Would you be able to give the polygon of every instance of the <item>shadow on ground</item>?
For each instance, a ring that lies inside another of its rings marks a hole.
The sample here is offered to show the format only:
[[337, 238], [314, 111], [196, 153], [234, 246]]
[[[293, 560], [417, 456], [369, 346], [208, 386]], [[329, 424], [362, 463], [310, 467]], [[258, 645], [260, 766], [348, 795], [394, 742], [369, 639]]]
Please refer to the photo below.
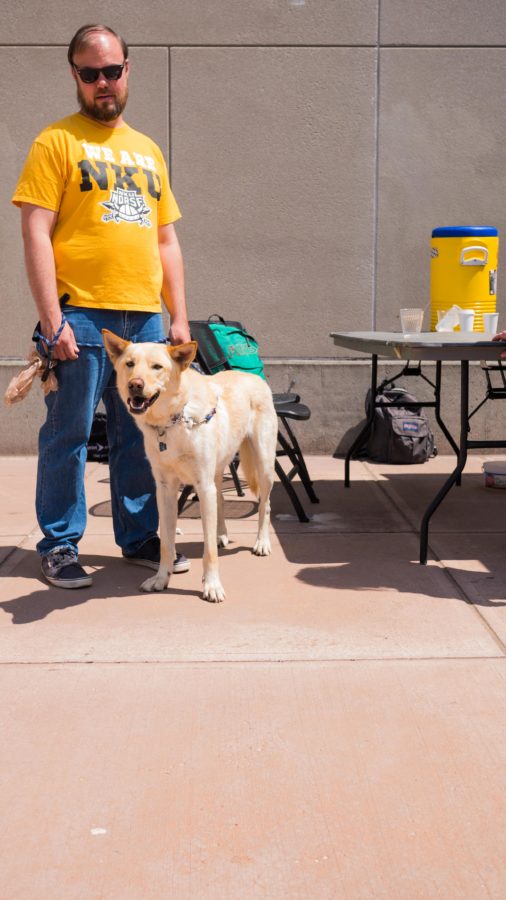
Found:
[[[92, 601], [113, 597], [117, 598], [137, 596], [141, 599], [147, 596], [138, 586], [150, 573], [148, 569], [129, 565], [117, 557], [83, 553], [80, 557], [80, 561], [87, 569], [95, 569], [93, 585], [86, 588], [67, 590], [46, 584], [40, 572], [40, 558], [35, 550], [21, 550], [19, 562], [7, 577], [0, 572], [0, 577], [25, 578], [40, 582], [41, 587], [9, 600], [1, 600], [0, 608], [11, 617], [12, 624], [26, 624], [44, 619], [53, 612], [82, 605]], [[195, 589], [183, 589], [178, 582], [179, 575], [173, 575], [169, 587], [162, 593], [166, 597], [191, 597], [203, 602], [200, 583], [196, 584]], [[178, 543], [178, 548], [190, 559], [200, 558], [202, 554], [202, 542], [198, 541], [194, 543]], [[220, 551], [220, 555], [232, 556], [242, 552], [251, 553], [251, 548], [237, 544]]]
[[[287, 563], [294, 567], [290, 577], [312, 588], [373, 593], [383, 591], [440, 598], [456, 597], [482, 607], [506, 607], [506, 585], [502, 564], [506, 541], [505, 491], [486, 490], [481, 475], [465, 474], [461, 488], [453, 488], [432, 520], [430, 542], [446, 565], [419, 566], [417, 524], [428, 504], [444, 482], [446, 475], [407, 467], [405, 472], [377, 466], [374, 471], [381, 479], [358, 477], [347, 490], [339, 480], [316, 480], [314, 486], [321, 503], [311, 504], [300, 482], [293, 485], [312, 520], [309, 524], [299, 523], [283, 485], [276, 481], [272, 494], [272, 525]], [[31, 579], [42, 586], [0, 604], [16, 625], [42, 620], [53, 612], [109, 597], [143, 596], [137, 585], [143, 580], [141, 569], [133, 569], [116, 556], [82, 554], [83, 565], [98, 570], [92, 587], [74, 591], [51, 588], [41, 580], [38, 553], [6, 544], [0, 551], [3, 561], [17, 551], [19, 558], [14, 568], [9, 565], [9, 577]], [[241, 534], [240, 520], [251, 520], [258, 508], [251, 496], [238, 497], [230, 480], [225, 483], [225, 514], [236, 523], [231, 529], [232, 544], [220, 553], [221, 558], [243, 554], [246, 574], [251, 553], [250, 535]], [[202, 539], [200, 533], [177, 544], [190, 560], [202, 558]], [[165, 596], [189, 596], [200, 600], [200, 583], [193, 589], [181, 589], [175, 575]], [[110, 502], [94, 504], [89, 513], [96, 517], [110, 517]], [[196, 519], [201, 515], [198, 500], [189, 503], [181, 518]], [[316, 592], [309, 602], [320, 603], [323, 595]]]

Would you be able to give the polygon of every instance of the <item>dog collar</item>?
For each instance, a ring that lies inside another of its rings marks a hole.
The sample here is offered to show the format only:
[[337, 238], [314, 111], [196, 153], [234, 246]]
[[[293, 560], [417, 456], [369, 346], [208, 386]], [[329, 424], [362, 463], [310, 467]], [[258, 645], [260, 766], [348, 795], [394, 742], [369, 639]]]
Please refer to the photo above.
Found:
[[216, 407], [213, 407], [209, 413], [200, 420], [186, 414], [185, 408], [180, 412], [173, 415], [165, 426], [150, 426], [157, 431], [159, 439], [159, 450], [162, 452], [168, 449], [166, 443], [161, 440], [166, 434], [169, 428], [179, 423], [186, 425], [189, 429], [208, 423], [216, 413]]

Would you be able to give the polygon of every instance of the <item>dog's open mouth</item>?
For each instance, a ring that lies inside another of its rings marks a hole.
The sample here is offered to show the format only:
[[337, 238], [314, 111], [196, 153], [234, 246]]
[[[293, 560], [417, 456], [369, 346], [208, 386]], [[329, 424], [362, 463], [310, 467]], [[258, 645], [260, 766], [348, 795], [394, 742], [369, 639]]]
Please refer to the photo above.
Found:
[[159, 392], [156, 392], [150, 399], [139, 395], [137, 396], [128, 397], [128, 404], [130, 412], [134, 414], [142, 414], [159, 398]]

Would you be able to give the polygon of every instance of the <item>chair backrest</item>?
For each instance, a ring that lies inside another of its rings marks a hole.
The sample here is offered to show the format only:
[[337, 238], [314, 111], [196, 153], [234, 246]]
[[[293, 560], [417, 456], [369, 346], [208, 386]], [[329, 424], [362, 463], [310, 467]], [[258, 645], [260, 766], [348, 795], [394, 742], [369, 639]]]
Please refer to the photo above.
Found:
[[197, 355], [196, 359], [206, 374], [214, 374], [220, 371], [231, 368], [223, 351], [212, 331], [207, 320], [203, 321], [199, 320], [193, 320], [189, 322], [192, 339], [196, 340], [198, 344]]
[[254, 337], [245, 330], [240, 322], [227, 321], [216, 315], [210, 317], [208, 321], [196, 320], [190, 322], [190, 328], [192, 336], [198, 342], [197, 361], [207, 373], [212, 374], [227, 369], [233, 369], [256, 374], [265, 379], [264, 366], [258, 351], [258, 345]]

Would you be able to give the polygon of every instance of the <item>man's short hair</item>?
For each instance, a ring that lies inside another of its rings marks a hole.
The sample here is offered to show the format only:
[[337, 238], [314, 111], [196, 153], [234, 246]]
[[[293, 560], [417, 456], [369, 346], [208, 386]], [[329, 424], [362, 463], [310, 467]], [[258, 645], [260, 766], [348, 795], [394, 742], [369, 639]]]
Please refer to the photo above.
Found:
[[120, 43], [123, 52], [124, 60], [128, 59], [128, 47], [123, 38], [112, 29], [110, 27], [98, 24], [88, 25], [80, 27], [73, 37], [69, 45], [67, 54], [70, 65], [73, 65], [75, 54], [84, 49], [92, 42], [90, 36], [96, 33], [104, 33], [109, 34], [117, 38]]

